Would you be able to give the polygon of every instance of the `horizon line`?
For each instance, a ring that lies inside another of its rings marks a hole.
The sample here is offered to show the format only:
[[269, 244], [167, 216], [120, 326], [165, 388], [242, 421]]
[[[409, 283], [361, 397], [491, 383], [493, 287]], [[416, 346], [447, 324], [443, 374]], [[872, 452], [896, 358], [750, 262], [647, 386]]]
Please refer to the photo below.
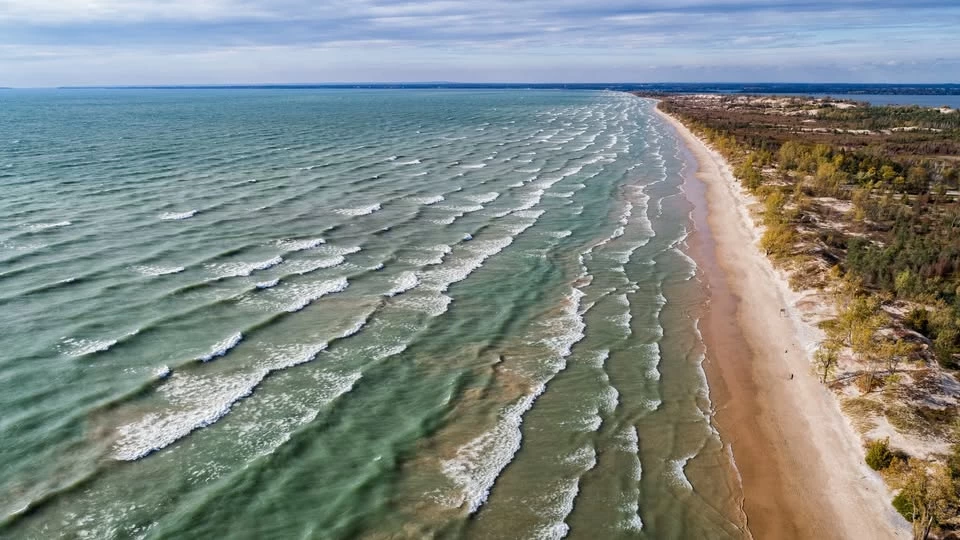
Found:
[[201, 89], [310, 88], [335, 88], [366, 87], [370, 88], [399, 86], [470, 87], [612, 87], [700, 86], [730, 87], [755, 85], [760, 86], [800, 86], [819, 87], [834, 86], [838, 87], [889, 88], [960, 88], [960, 83], [953, 82], [931, 83], [879, 83], [857, 82], [814, 82], [796, 81], [792, 82], [746, 81], [723, 82], [715, 81], [684, 82], [670, 81], [644, 82], [512, 82], [507, 81], [495, 82], [427, 81], [400, 81], [396, 82], [320, 82], [298, 83], [283, 82], [265, 83], [193, 83], [171, 84], [114, 84], [92, 85], [65, 85], [26, 87], [0, 86], [4, 90], [50, 89], [55, 90], [88, 89]]

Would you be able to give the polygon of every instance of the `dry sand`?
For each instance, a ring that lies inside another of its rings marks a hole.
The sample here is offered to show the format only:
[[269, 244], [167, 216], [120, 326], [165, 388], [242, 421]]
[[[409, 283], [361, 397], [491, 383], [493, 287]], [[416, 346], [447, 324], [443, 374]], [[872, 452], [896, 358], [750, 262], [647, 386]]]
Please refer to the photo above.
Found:
[[724, 443], [731, 445], [744, 488], [744, 509], [752, 536], [758, 539], [878, 539], [910, 537], [909, 525], [891, 508], [890, 495], [877, 474], [865, 465], [860, 440], [842, 413], [834, 396], [818, 382], [810, 367], [810, 357], [820, 337], [819, 330], [802, 321], [796, 308], [797, 296], [757, 247], [759, 232], [748, 213], [749, 198], [735, 180], [726, 161], [672, 117], [661, 113], [675, 128], [698, 163], [697, 180], [688, 181], [686, 189], [697, 209], [693, 215], [698, 231], [690, 238], [691, 253], [702, 269], [710, 290], [710, 306], [702, 328], [708, 351], [706, 365], [719, 430]]

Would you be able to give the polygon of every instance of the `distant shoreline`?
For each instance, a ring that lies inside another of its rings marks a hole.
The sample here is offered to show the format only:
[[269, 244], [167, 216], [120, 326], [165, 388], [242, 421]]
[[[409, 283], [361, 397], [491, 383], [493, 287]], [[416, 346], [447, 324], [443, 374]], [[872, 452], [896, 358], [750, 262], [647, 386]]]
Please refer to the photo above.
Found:
[[765, 94], [835, 95], [840, 96], [875, 95], [960, 96], [960, 84], [949, 83], [919, 84], [788, 83], [675, 83], [671, 82], [649, 83], [621, 82], [573, 83], [556, 82], [540, 83], [518, 83], [508, 82], [486, 83], [436, 81], [438, 82], [401, 82], [379, 83], [362, 82], [340, 83], [276, 83], [222, 84], [120, 85], [85, 85], [77, 86], [65, 85], [54, 87], [61, 90], [118, 89], [134, 90], [155, 89], [191, 89], [195, 90], [212, 89], [413, 89], [547, 89], [637, 91], [673, 93]]

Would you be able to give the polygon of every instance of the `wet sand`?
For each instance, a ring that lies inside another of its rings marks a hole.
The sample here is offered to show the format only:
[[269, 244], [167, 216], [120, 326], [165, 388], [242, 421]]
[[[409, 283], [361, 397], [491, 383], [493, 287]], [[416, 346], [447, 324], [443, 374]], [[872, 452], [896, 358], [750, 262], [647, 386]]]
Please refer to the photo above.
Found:
[[758, 232], [747, 214], [746, 200], [725, 161], [671, 116], [660, 113], [675, 128], [698, 163], [696, 179], [689, 179], [684, 189], [696, 208], [693, 216], [697, 230], [687, 243], [709, 286], [710, 304], [701, 328], [707, 348], [706, 368], [720, 436], [731, 448], [742, 479], [745, 512], [750, 532], [755, 539], [825, 538], [909, 538], [909, 527], [889, 505], [889, 494], [876, 473], [865, 465], [860, 441], [840, 411], [835, 397], [817, 381], [808, 364], [817, 331], [798, 319], [787, 285], [755, 244]]

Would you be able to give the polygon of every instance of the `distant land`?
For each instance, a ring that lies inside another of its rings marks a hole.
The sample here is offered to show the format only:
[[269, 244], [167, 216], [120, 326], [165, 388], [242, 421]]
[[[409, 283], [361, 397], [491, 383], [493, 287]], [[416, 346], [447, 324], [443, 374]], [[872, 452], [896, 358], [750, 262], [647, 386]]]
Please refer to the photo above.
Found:
[[421, 82], [417, 83], [347, 83], [325, 84], [248, 84], [226, 85], [152, 85], [59, 87], [63, 89], [435, 89], [564, 89], [638, 91], [674, 93], [722, 93], [726, 94], [749, 93], [820, 94], [843, 95], [960, 95], [960, 84], [860, 84], [838, 83], [599, 83], [468, 83], [446, 82]]

